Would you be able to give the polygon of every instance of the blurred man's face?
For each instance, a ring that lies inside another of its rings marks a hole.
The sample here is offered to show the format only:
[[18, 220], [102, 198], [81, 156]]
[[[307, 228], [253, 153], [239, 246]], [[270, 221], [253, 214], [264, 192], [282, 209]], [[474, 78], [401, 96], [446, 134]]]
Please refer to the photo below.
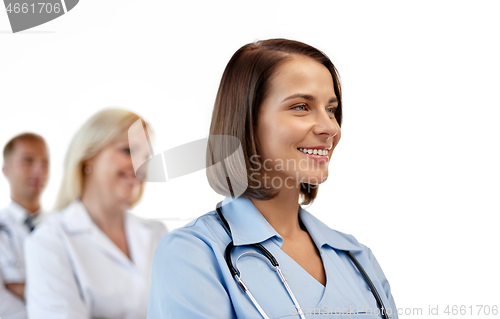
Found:
[[49, 166], [49, 162], [47, 149], [44, 143], [39, 141], [19, 141], [15, 143], [13, 151], [5, 160], [3, 171], [9, 182], [11, 189], [11, 193], [27, 199], [31, 199], [40, 195], [46, 184], [48, 176]]

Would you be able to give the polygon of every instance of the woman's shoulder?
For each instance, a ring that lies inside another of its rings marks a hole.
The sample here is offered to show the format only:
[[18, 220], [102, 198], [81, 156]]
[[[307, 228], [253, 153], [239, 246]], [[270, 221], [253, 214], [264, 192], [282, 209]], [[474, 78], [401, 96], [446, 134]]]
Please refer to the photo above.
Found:
[[[206, 306], [216, 307], [218, 313], [209, 317], [226, 318], [232, 317], [232, 309], [225, 285], [225, 281], [230, 277], [229, 269], [220, 265], [225, 265], [223, 254], [225, 246], [221, 239], [223, 230], [222, 226], [217, 225], [218, 221], [214, 210], [193, 220], [181, 227], [173, 230], [163, 237], [157, 247], [154, 257], [152, 269], [152, 278], [148, 310], [149, 317], [159, 313], [167, 313], [174, 317], [199, 317], [203, 315], [202, 311], [210, 311], [211, 308]], [[193, 286], [185, 283], [194, 283], [198, 288], [193, 290]], [[228, 236], [223, 240], [229, 240]], [[209, 291], [209, 295], [203, 293]]]
[[211, 211], [189, 222], [183, 226], [175, 229], [167, 233], [161, 240], [158, 246], [158, 250], [167, 250], [171, 253], [185, 253], [186, 249], [195, 249], [195, 247], [199, 247], [199, 249], [204, 250], [207, 248], [211, 250], [216, 247], [225, 247], [229, 238], [220, 224], [216, 216], [215, 211]]
[[215, 209], [198, 217], [186, 223], [184, 226], [177, 228], [171, 232], [173, 236], [180, 236], [184, 234], [193, 236], [198, 237], [205, 237], [210, 238], [214, 240], [222, 236], [217, 235], [219, 231], [225, 232], [224, 231], [218, 220], [216, 216]]
[[45, 231], [57, 229], [64, 230], [70, 225], [75, 225], [82, 224], [86, 216], [85, 209], [82, 203], [76, 200], [67, 206], [63, 208], [54, 210], [46, 214], [40, 224], [36, 226], [33, 234], [40, 233], [41, 231]]
[[203, 278], [211, 278], [214, 276], [220, 279], [220, 271], [217, 266], [223, 256], [225, 246], [214, 228], [216, 220], [215, 213], [211, 212], [201, 216], [181, 227], [171, 231], [161, 238], [156, 248], [153, 261], [153, 277], [163, 278], [159, 281], [163, 283], [168, 282], [171, 287], [184, 287], [185, 283], [179, 282], [179, 278], [185, 278], [181, 275], [188, 273], [193, 276], [206, 276]]

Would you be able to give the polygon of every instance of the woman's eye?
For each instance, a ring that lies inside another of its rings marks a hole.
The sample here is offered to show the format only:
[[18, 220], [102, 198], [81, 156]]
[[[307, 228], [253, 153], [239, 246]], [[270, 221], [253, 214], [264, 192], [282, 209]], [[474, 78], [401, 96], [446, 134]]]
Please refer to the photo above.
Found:
[[306, 110], [306, 104], [299, 104], [301, 105], [297, 105], [291, 108], [295, 110], [299, 110], [303, 111], [301, 110]]
[[123, 148], [122, 151], [127, 154], [130, 154], [131, 152], [130, 148], [126, 147], [128, 148]]
[[329, 112], [333, 114], [335, 114], [336, 109], [334, 108], [329, 108], [328, 107], [327, 112]]

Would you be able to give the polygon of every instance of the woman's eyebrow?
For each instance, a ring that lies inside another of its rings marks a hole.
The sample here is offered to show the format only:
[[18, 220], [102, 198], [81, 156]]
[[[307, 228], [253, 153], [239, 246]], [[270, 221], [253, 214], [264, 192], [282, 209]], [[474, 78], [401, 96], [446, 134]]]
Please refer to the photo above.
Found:
[[[309, 94], [296, 93], [285, 98], [282, 102], [284, 102], [287, 100], [299, 97], [303, 98], [310, 101], [315, 101], [315, 97]], [[328, 102], [329, 103], [333, 103], [338, 102], [338, 99], [336, 97], [332, 97]]]
[[285, 98], [282, 102], [285, 102], [287, 100], [299, 97], [303, 98], [310, 101], [314, 101], [315, 99], [315, 97], [311, 95], [307, 94], [296, 93], [298, 94], [294, 94]]

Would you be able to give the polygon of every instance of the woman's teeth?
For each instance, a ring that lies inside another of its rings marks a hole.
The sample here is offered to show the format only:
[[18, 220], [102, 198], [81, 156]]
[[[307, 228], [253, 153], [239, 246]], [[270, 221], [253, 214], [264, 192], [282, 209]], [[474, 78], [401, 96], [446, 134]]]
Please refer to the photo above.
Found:
[[324, 149], [308, 149], [298, 148], [298, 150], [303, 152], [304, 153], [318, 155], [326, 156], [328, 154], [328, 150]]

